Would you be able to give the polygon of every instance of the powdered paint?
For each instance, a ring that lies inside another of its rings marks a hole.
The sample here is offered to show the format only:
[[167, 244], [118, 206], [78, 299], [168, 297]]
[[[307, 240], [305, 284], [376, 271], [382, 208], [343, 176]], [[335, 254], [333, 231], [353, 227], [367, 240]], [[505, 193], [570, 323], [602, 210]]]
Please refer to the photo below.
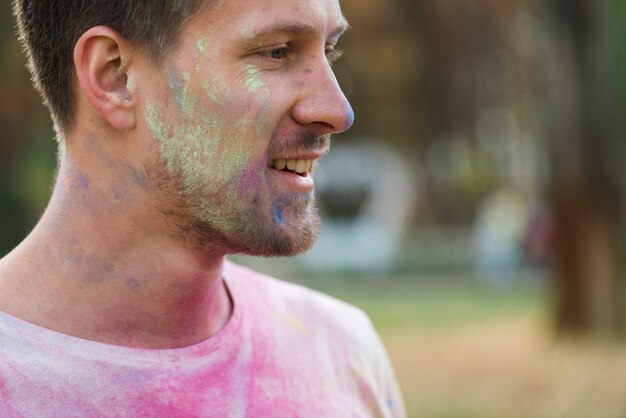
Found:
[[[267, 54], [258, 53], [270, 37], [252, 39], [253, 34], [267, 27], [267, 19], [261, 17], [265, 11], [256, 14], [244, 13], [250, 18], [242, 21], [246, 28], [235, 28], [239, 36], [232, 32], [233, 26], [225, 26], [216, 21], [192, 21], [178, 46], [179, 53], [168, 62], [165, 76], [158, 74], [159, 87], [155, 89], [155, 97], [147, 99], [144, 111], [145, 123], [158, 143], [165, 166], [180, 189], [179, 203], [190, 209], [194, 227], [207, 225], [207, 232], [219, 231], [234, 248], [252, 253], [293, 254], [310, 246], [316, 234], [318, 219], [314, 209], [312, 193], [301, 193], [287, 186], [269, 171], [269, 150], [281, 149], [285, 152], [306, 152], [306, 148], [315, 146], [302, 140], [306, 128], [290, 122], [289, 115], [299, 88], [304, 81], [300, 66], [320, 55], [310, 54], [301, 47], [302, 53], [287, 66], [269, 65]], [[237, 20], [226, 12], [230, 6], [228, 2], [217, 13], [225, 13], [224, 17]], [[277, 201], [282, 201], [280, 213], [271, 211]], [[311, 6], [310, 12], [318, 14], [317, 6]], [[299, 14], [293, 18], [299, 22], [303, 18]], [[212, 37], [204, 36], [209, 31]]]
[[283, 220], [283, 209], [281, 208], [275, 207], [271, 209], [275, 220], [277, 224], [282, 224]]
[[[236, 184], [249, 163], [249, 145], [243, 138], [254, 137], [254, 124], [246, 114], [231, 121], [215, 112], [203, 109], [196, 110], [191, 99], [183, 89], [183, 95], [179, 94], [182, 123], [171, 123], [160, 108], [155, 103], [148, 103], [145, 110], [145, 118], [151, 132], [160, 143], [161, 153], [171, 174], [179, 172], [183, 194], [189, 196], [207, 195], [207, 193], [221, 191], [226, 193], [220, 199], [228, 199], [236, 203], [241, 197], [228, 188], [228, 184]], [[200, 202], [199, 218], [207, 221], [216, 219], [217, 214], [214, 209], [215, 201]], [[230, 92], [217, 86], [210, 86], [216, 97], [226, 100]], [[181, 91], [179, 86], [174, 86], [174, 96]]]
[[[208, 175], [214, 176], [220, 185], [229, 179], [238, 171], [244, 169], [247, 162], [244, 147], [236, 142], [228, 143], [221, 138], [227, 138], [239, 131], [245, 131], [246, 120], [233, 127], [223, 127], [216, 118], [206, 115], [202, 119], [200, 124], [194, 125], [185, 125], [174, 130], [171, 136], [160, 136], [162, 154], [171, 173], [180, 168], [183, 173], [183, 189], [185, 194], [190, 195], [201, 193], [204, 181]], [[167, 127], [155, 112], [155, 107], [150, 107], [146, 116], [154, 130], [155, 137], [167, 131]]]
[[206, 53], [209, 42], [209, 38], [208, 37], [205, 37], [198, 39], [196, 45], [196, 50], [198, 51], [199, 55]]
[[156, 139], [162, 143], [167, 141], [168, 137], [168, 130], [166, 125], [159, 122], [159, 111], [154, 103], [148, 102], [145, 109], [145, 114], [144, 116], [147, 123], [148, 127], [152, 134]]
[[232, 405], [229, 412], [228, 418], [245, 418], [248, 405], [249, 389], [249, 385], [251, 377], [251, 370], [249, 370], [252, 356], [252, 342], [248, 334], [248, 338], [242, 338], [242, 343], [238, 350], [236, 361], [231, 367], [232, 372], [229, 381], [230, 391], [236, 400]]
[[206, 94], [211, 101], [216, 105], [223, 105], [230, 102], [232, 100], [231, 87], [227, 82], [216, 76], [209, 81], [205, 81], [203, 84], [203, 88]]
[[257, 92], [261, 89], [265, 87], [259, 75], [261, 71], [258, 67], [252, 66], [246, 66], [246, 78], [245, 83], [248, 88], [253, 92]]
[[127, 276], [124, 280], [124, 282], [131, 290], [136, 291], [141, 287], [141, 284], [135, 277], [131, 276]]
[[[358, 417], [373, 416], [403, 418], [400, 396], [388, 360], [367, 318], [359, 310], [307, 289], [273, 280], [226, 262], [224, 277], [233, 301], [233, 314], [224, 328], [216, 335], [195, 345], [174, 349], [141, 349], [104, 344], [70, 336], [42, 328], [0, 312], [0, 415], [62, 417], [71, 411], [74, 416], [113, 417], [147, 414], [168, 417], [190, 416], [197, 417], [337, 417]], [[37, 396], [47, 402], [33, 401], [33, 392], [23, 388], [37, 388]]]
[[[267, 121], [269, 105], [269, 94], [262, 81], [260, 68], [250, 66], [246, 67], [243, 79], [234, 83], [219, 74], [212, 74], [210, 79], [205, 80], [214, 52], [210, 47], [211, 41], [209, 37], [198, 37], [194, 43], [192, 72], [181, 70], [173, 64], [169, 69], [168, 86], [179, 113], [173, 115], [152, 100], [146, 104], [144, 115], [148, 128], [160, 145], [160, 151], [169, 172], [179, 180], [182, 194], [186, 196], [205, 196], [197, 202], [198, 210], [197, 216], [204, 221], [228, 223], [227, 218], [217, 207], [219, 203], [228, 201], [231, 206], [240, 206], [253, 199], [251, 195], [259, 190], [267, 163], [267, 156], [262, 156], [264, 160], [251, 163], [252, 153], [258, 144], [268, 143], [270, 135], [270, 126]], [[232, 90], [238, 82], [247, 90], [246, 95], [242, 90], [235, 98]], [[244, 112], [233, 111], [238, 105]]]
[[110, 281], [116, 277], [116, 266], [103, 258], [98, 254], [94, 252], [92, 253], [82, 249], [83, 248], [75, 248], [70, 255], [70, 259], [74, 265], [84, 267], [87, 272], [81, 279], [82, 282], [91, 283], [100, 283], [104, 281]]
[[175, 66], [170, 66], [170, 76], [168, 80], [168, 85], [173, 94], [175, 100], [182, 112], [184, 117], [191, 117], [191, 112], [196, 106], [196, 99], [189, 91], [192, 77], [200, 77], [204, 66], [208, 64], [210, 49], [209, 51], [210, 37], [199, 37], [196, 42], [194, 54], [195, 65], [193, 75], [188, 72], [182, 72]]
[[203, 65], [209, 61], [210, 48], [211, 40], [209, 36], [199, 37], [195, 46], [194, 58], [197, 60], [195, 68], [195, 72], [200, 72]]
[[89, 189], [91, 182], [87, 174], [83, 172], [78, 172], [75, 177], [76, 183], [81, 189], [85, 190]]
[[175, 66], [170, 69], [170, 77], [168, 81], [168, 85], [173, 94], [174, 98], [184, 117], [189, 118], [195, 105], [195, 98], [189, 96], [189, 85], [191, 78], [190, 73], [180, 73]]
[[240, 32], [242, 39], [249, 41], [254, 38], [254, 34], [250, 29], [246, 28], [243, 28]]
[[258, 135], [260, 135], [264, 132], [272, 131], [275, 127], [275, 125], [270, 125], [269, 116], [268, 118], [269, 110], [269, 102], [270, 104], [269, 94], [266, 89], [266, 95], [264, 98], [263, 103], [261, 107], [256, 116], [255, 123], [256, 130]]
[[129, 75], [127, 81], [127, 89], [129, 93], [133, 93], [136, 91], [136, 87], [137, 87], [135, 78], [133, 76]]
[[238, 192], [240, 194], [244, 194], [261, 184], [264, 180], [265, 169], [267, 166], [267, 154], [266, 154], [255, 161], [251, 161], [244, 170], [243, 170], [239, 179]]

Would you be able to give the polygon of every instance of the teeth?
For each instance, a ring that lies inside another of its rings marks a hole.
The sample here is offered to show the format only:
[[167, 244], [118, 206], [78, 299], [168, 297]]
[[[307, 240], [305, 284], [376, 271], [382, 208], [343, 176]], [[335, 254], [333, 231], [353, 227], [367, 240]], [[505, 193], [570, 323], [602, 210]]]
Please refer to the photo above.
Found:
[[307, 164], [305, 160], [297, 160], [295, 171], [298, 173], [303, 173], [305, 172], [306, 164]]
[[295, 159], [286, 159], [280, 158], [272, 161], [270, 166], [278, 170], [282, 170], [286, 168], [289, 170], [294, 171], [300, 174], [310, 172], [313, 165], [313, 160], [307, 160], [301, 159], [297, 160]]
[[287, 160], [285, 159], [276, 159], [274, 163], [274, 167], [279, 170], [282, 170], [287, 167]]

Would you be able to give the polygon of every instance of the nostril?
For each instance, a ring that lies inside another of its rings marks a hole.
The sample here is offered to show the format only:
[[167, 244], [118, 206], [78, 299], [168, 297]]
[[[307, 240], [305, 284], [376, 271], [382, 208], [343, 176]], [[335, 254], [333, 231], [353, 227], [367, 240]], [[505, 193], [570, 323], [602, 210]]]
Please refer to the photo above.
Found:
[[324, 131], [330, 130], [334, 130], [334, 126], [329, 123], [323, 122], [319, 121], [321, 122], [318, 122], [316, 123], [324, 129]]

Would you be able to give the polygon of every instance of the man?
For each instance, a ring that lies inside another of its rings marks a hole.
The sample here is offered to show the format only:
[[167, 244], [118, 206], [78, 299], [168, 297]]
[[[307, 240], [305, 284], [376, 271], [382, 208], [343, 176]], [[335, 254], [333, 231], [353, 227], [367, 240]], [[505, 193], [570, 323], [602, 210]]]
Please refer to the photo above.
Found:
[[359, 310], [320, 294], [263, 276], [225, 261], [227, 254], [240, 253], [270, 256], [298, 254], [311, 246], [319, 227], [314, 205], [312, 171], [329, 146], [329, 135], [350, 128], [353, 113], [328, 64], [339, 54], [334, 47], [347, 25], [336, 0], [182, 0], [161, 2], [16, 0], [15, 10], [34, 81], [52, 114], [60, 148], [58, 174], [50, 204], [32, 233], [0, 263], [0, 415], [14, 417], [122, 416], [285, 417], [404, 416], [403, 407], [385, 352], [369, 321]]

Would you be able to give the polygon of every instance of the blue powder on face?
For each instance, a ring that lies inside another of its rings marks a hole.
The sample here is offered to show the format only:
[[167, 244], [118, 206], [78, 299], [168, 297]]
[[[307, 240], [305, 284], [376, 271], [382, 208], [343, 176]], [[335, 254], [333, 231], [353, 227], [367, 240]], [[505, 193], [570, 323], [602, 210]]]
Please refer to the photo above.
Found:
[[132, 172], [133, 180], [134, 180], [136, 184], [144, 188], [148, 188], [150, 184], [148, 179], [146, 175], [143, 173], [137, 170], [131, 168]]
[[138, 290], [141, 286], [140, 282], [134, 277], [133, 276], [129, 276], [124, 279], [126, 285], [132, 290]]
[[89, 189], [90, 185], [90, 180], [88, 176], [84, 173], [80, 172], [76, 175], [76, 180], [81, 189]]
[[272, 211], [274, 218], [278, 224], [282, 224], [283, 220], [283, 210], [280, 208], [273, 208]]

